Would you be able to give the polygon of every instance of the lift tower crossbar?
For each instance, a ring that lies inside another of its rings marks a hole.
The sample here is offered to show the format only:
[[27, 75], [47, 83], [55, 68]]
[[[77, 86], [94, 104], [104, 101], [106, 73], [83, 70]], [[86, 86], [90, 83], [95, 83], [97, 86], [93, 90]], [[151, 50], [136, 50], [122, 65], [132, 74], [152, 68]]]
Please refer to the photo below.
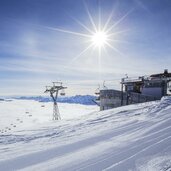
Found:
[[53, 84], [53, 86], [46, 86], [46, 89], [44, 93], [50, 93], [50, 95], [52, 99], [54, 104], [53, 107], [53, 118], [51, 119], [55, 120], [59, 120], [61, 119], [58, 106], [57, 100], [58, 96], [58, 92], [61, 90], [63, 90], [67, 88], [68, 87], [64, 87], [62, 84], [62, 82], [52, 82]]

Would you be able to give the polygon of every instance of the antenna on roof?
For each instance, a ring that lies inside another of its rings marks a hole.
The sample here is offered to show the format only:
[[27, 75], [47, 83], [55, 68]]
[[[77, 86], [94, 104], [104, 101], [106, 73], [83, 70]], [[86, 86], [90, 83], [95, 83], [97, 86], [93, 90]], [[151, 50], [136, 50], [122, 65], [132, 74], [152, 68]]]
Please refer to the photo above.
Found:
[[128, 74], [125, 74], [125, 78], [128, 78]]
[[46, 86], [46, 89], [44, 93], [48, 93], [49, 91], [51, 98], [52, 96], [53, 103], [54, 101], [53, 110], [53, 120], [59, 120], [61, 119], [58, 106], [57, 102], [58, 94], [59, 91], [62, 90], [66, 89], [68, 87], [64, 87], [62, 84], [62, 82], [52, 82], [53, 84], [53, 86]]
[[104, 90], [108, 89], [106, 85], [105, 86], [105, 81], [103, 81], [103, 88]]

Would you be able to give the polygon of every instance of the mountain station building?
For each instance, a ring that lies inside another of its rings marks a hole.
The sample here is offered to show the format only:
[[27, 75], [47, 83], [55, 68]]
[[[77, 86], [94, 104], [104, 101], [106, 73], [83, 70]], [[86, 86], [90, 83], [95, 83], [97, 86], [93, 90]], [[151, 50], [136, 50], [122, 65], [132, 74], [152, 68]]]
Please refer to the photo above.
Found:
[[167, 96], [171, 94], [171, 72], [170, 74], [166, 68], [163, 73], [155, 74], [149, 75], [151, 76], [141, 76], [137, 78], [122, 78], [121, 81], [121, 91], [117, 90], [111, 89], [100, 90], [100, 110], [104, 110], [113, 108], [126, 105], [151, 101], [158, 100], [160, 100], [163, 96]]

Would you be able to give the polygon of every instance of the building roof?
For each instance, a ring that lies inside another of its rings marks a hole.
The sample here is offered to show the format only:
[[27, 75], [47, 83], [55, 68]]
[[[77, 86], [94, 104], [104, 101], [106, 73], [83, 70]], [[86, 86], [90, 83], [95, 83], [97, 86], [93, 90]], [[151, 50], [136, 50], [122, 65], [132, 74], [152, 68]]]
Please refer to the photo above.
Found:
[[164, 73], [154, 74], [150, 75], [150, 77], [157, 77], [161, 78], [162, 77], [167, 77], [165, 78], [171, 77], [171, 73], [166, 72], [168, 73]]
[[124, 78], [122, 82], [123, 84], [127, 84], [132, 83], [130, 84], [135, 83], [142, 83], [142, 77], [138, 77], [140, 78]]

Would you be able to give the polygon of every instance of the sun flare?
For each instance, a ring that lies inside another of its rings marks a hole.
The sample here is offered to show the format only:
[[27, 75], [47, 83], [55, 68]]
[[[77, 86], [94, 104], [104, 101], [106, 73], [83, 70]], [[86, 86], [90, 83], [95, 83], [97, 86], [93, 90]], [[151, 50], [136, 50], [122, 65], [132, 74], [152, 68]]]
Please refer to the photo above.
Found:
[[99, 13], [99, 18], [98, 23], [94, 21], [94, 20], [85, 2], [85, 8], [90, 22], [92, 26], [91, 27], [87, 26], [83, 23], [77, 19], [72, 17], [71, 18], [85, 30], [89, 33], [80, 32], [76, 32], [68, 30], [57, 28], [48, 27], [48, 29], [49, 29], [65, 33], [74, 35], [75, 36], [82, 37], [88, 39], [84, 42], [86, 42], [89, 44], [75, 57], [74, 57], [72, 61], [74, 61], [76, 60], [92, 48], [98, 50], [98, 54], [99, 60], [100, 62], [101, 54], [102, 50], [106, 50], [104, 51], [107, 52], [106, 49], [107, 47], [110, 48], [115, 51], [115, 53], [119, 54], [119, 55], [123, 56], [125, 55], [121, 53], [119, 49], [116, 48], [114, 43], [119, 42], [125, 42], [117, 38], [120, 35], [128, 31], [129, 30], [121, 30], [123, 29], [117, 30], [118, 25], [133, 11], [132, 9], [130, 10], [124, 15], [113, 23], [112, 19], [114, 11], [112, 10], [109, 16], [104, 23], [103, 21], [102, 23], [102, 16], [100, 10]]
[[95, 32], [92, 36], [92, 41], [94, 45], [99, 47], [104, 46], [107, 42], [107, 34], [106, 33], [102, 31], [97, 31], [99, 32]]

